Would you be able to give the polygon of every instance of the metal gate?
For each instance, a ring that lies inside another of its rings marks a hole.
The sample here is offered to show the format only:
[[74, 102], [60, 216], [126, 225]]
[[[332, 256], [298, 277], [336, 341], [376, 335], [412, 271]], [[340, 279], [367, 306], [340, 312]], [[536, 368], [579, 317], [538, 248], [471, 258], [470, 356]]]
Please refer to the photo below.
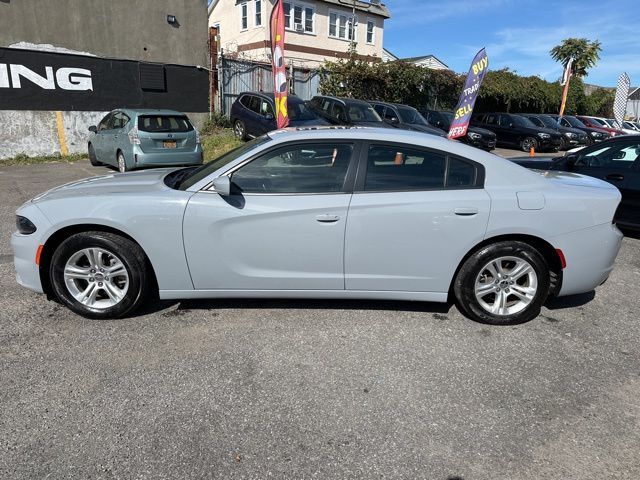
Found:
[[[273, 92], [273, 77], [271, 65], [263, 63], [244, 60], [231, 59], [221, 56], [219, 69], [220, 87], [219, 93], [221, 113], [228, 116], [232, 105], [240, 93], [247, 91], [256, 91]], [[320, 77], [317, 70], [294, 67], [288, 69], [290, 80], [290, 92], [305, 100], [309, 100], [318, 93]]]

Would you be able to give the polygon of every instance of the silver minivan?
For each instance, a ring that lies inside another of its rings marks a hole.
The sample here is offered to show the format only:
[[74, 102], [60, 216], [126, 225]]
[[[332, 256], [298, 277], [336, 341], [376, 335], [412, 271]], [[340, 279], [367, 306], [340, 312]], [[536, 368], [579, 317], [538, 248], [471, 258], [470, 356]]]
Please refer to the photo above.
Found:
[[185, 114], [169, 110], [144, 110], [118, 109], [107, 114], [98, 125], [89, 127], [92, 133], [88, 143], [88, 153], [92, 166], [110, 165], [118, 168], [120, 172], [146, 167], [187, 166], [201, 164], [203, 160], [203, 153], [199, 134]]

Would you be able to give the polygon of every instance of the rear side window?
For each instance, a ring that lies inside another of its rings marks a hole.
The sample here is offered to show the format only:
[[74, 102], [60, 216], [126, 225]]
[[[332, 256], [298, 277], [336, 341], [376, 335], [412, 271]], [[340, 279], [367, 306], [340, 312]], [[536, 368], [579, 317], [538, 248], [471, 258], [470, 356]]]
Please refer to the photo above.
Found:
[[512, 121], [510, 117], [506, 115], [501, 115], [500, 118], [500, 126], [504, 127], [508, 127], [511, 125]]
[[240, 98], [240, 103], [244, 106], [248, 108], [250, 103], [251, 97], [252, 96], [245, 95]]
[[368, 155], [365, 183], [365, 191], [388, 191], [421, 190], [444, 188], [445, 178], [446, 156], [430, 151], [408, 149], [403, 147], [385, 146], [371, 146]]
[[163, 133], [168, 132], [175, 133], [192, 131], [193, 127], [186, 116], [168, 115], [143, 115], [138, 118], [138, 128], [140, 131], [154, 133]]
[[423, 190], [475, 188], [479, 183], [480, 171], [475, 163], [458, 158], [450, 157], [442, 153], [425, 150], [406, 148], [402, 146], [392, 146], [374, 145], [369, 148], [364, 191], [416, 191]]
[[496, 115], [490, 114], [485, 117], [485, 123], [491, 125], [497, 125], [498, 123], [498, 116]]

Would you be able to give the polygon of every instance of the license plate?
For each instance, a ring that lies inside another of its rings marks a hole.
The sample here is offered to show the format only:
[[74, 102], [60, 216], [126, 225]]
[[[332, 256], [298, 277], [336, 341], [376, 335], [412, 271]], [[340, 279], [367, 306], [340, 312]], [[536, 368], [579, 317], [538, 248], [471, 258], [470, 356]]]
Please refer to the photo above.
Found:
[[174, 140], [164, 140], [163, 143], [164, 148], [173, 149], [177, 148], [177, 142]]

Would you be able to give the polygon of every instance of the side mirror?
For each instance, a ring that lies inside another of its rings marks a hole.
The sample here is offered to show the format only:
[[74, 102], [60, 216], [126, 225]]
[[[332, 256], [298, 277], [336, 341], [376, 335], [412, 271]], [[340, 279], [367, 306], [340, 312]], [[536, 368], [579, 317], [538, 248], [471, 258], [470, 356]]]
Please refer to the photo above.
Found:
[[398, 125], [399, 123], [399, 119], [396, 117], [392, 117], [390, 120], [390, 122], [394, 125]]
[[231, 188], [231, 182], [229, 176], [221, 176], [213, 179], [213, 185], [215, 192], [222, 196], [229, 196]]
[[268, 114], [265, 114], [265, 118], [268, 120], [272, 120], [276, 117], [270, 113], [266, 113]]
[[89, 127], [88, 130], [93, 133], [97, 133], [97, 131], [98, 131], [96, 126], [93, 125]]

